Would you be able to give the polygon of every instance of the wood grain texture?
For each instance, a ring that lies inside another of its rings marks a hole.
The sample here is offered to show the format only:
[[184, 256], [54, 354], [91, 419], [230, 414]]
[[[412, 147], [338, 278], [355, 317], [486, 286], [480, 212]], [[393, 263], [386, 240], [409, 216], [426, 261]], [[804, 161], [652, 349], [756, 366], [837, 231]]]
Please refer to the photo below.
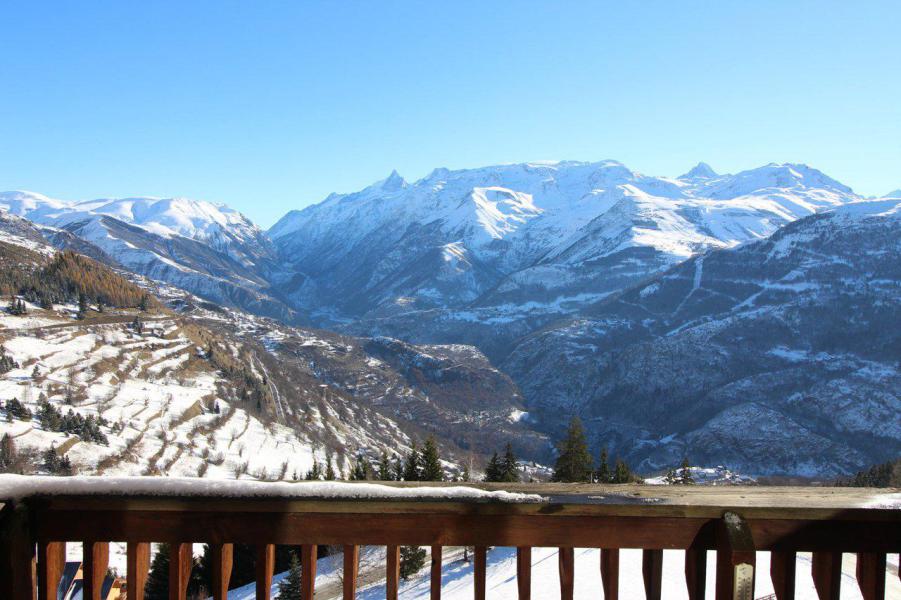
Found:
[[531, 600], [531, 567], [532, 547], [517, 547], [517, 552], [516, 573], [517, 580], [518, 600]]
[[612, 548], [600, 549], [600, 567], [602, 587], [605, 600], [618, 600], [619, 596], [620, 549]]
[[83, 545], [83, 599], [88, 600], [103, 600], [101, 596], [102, 586], [109, 564], [109, 542], [85, 541]]
[[398, 588], [400, 576], [400, 547], [396, 545], [387, 545], [386, 578], [386, 596], [387, 600], [398, 600]]
[[57, 591], [66, 561], [66, 542], [38, 542], [37, 559], [38, 600], [57, 600]]
[[345, 545], [343, 548], [343, 600], [353, 600], [356, 594], [359, 565], [359, 546], [353, 545]]
[[485, 600], [486, 596], [486, 582], [487, 560], [487, 548], [484, 546], [476, 546], [474, 549], [474, 596], [475, 600]]
[[562, 547], [558, 549], [558, 565], [560, 585], [561, 600], [572, 600], [574, 595], [574, 549], [571, 547]]
[[820, 600], [839, 600], [840, 596], [841, 572], [841, 568], [842, 552], [815, 552], [812, 556], [812, 576], [817, 593]]
[[431, 600], [440, 600], [441, 596], [442, 572], [443, 547], [434, 545], [431, 546], [430, 561], [430, 596]]
[[271, 594], [272, 579], [275, 566], [275, 544], [257, 544], [256, 549], [255, 571], [256, 593], [257, 600], [270, 600]]
[[754, 580], [756, 576], [756, 551], [755, 540], [751, 527], [745, 519], [734, 513], [727, 512], [717, 525], [716, 534], [717, 543], [716, 566], [716, 583], [715, 596], [716, 600], [734, 600], [734, 595], [736, 575], [740, 566], [746, 565], [752, 569], [751, 589], [753, 597]]
[[706, 591], [707, 555], [707, 549], [693, 547], [686, 550], [685, 557], [685, 576], [688, 595], [690, 600], [704, 600]]
[[777, 600], [794, 600], [796, 583], [796, 571], [797, 553], [793, 551], [775, 551], [771, 553], [771, 561], [770, 574]]
[[313, 544], [304, 544], [301, 548], [301, 600], [313, 600], [315, 593], [315, 582], [317, 569], [318, 549], [317, 545]]
[[127, 554], [126, 562], [127, 576], [127, 594], [128, 600], [144, 600], [146, 586], [150, 565], [150, 544], [146, 542], [128, 542], [126, 550]]
[[169, 589], [169, 600], [185, 600], [192, 567], [193, 567], [192, 543], [172, 542], [170, 546]]
[[662, 577], [663, 551], [656, 549], [645, 549], [642, 554], [642, 572], [645, 591], [646, 600], [661, 600], [662, 588]]
[[864, 600], [883, 600], [885, 597], [886, 585], [886, 555], [881, 553], [859, 553], [857, 557], [856, 576], [860, 590]]
[[210, 544], [210, 552], [212, 567], [212, 591], [214, 600], [227, 600], [228, 590], [233, 564], [233, 554], [234, 556], [233, 544], [226, 543], [224, 544]]

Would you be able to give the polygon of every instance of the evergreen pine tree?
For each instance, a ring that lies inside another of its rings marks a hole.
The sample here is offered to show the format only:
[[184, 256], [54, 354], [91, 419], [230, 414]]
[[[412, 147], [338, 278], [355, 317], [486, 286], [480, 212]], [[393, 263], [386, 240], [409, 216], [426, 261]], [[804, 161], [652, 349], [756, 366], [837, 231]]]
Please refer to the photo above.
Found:
[[596, 475], [596, 479], [598, 483], [611, 483], [612, 475], [610, 470], [607, 447], [603, 447], [599, 457], [599, 463]]
[[624, 461], [617, 459], [612, 483], [629, 483], [632, 479], [631, 471]]
[[305, 480], [322, 480], [322, 469], [321, 464], [318, 460], [314, 459], [313, 464], [311, 468], [305, 475]]
[[297, 557], [296, 553], [292, 553], [290, 567], [287, 576], [278, 583], [278, 594], [275, 600], [295, 600], [301, 597], [301, 565]]
[[4, 433], [2, 439], [0, 439], [0, 473], [6, 473], [13, 472], [17, 462], [17, 452], [12, 438], [8, 433]]
[[686, 485], [691, 485], [695, 483], [694, 479], [691, 473], [691, 469], [689, 461], [687, 457], [684, 457], [680, 468], [680, 474], [679, 478], [681, 484]]
[[552, 481], [559, 482], [589, 482], [593, 472], [593, 461], [588, 449], [584, 431], [581, 421], [577, 416], [573, 416], [569, 425], [566, 437], [558, 445], [558, 457], [556, 462]]
[[510, 483], [516, 483], [521, 481], [520, 470], [511, 444], [507, 443], [504, 456], [500, 464], [500, 481]]
[[377, 476], [380, 481], [390, 481], [394, 479], [390, 462], [386, 451], [382, 450], [379, 461]]
[[430, 436], [426, 441], [420, 457], [420, 463], [421, 469], [419, 481], [443, 481], [444, 477], [444, 473], [440, 463], [439, 451], [433, 436]]
[[325, 479], [328, 481], [332, 481], [336, 480], [336, 473], [333, 464], [333, 460], [331, 454], [327, 454], [326, 461]]
[[421, 462], [420, 455], [416, 443], [412, 442], [411, 449], [406, 458], [403, 468], [403, 481], [420, 481], [421, 469], [420, 470]]
[[426, 550], [418, 546], [402, 546], [400, 554], [400, 575], [402, 579], [407, 580], [413, 575], [423, 568], [426, 560]]
[[395, 455], [394, 467], [393, 472], [393, 476], [395, 481], [402, 481], [404, 469], [402, 461], [400, 455]]
[[501, 471], [500, 460], [496, 451], [489, 460], [485, 470], [485, 475], [484, 482], [499, 482], [501, 477]]
[[88, 300], [86, 294], [80, 293], [78, 299], [78, 307], [77, 318], [80, 320], [85, 318], [88, 308]]
[[149, 305], [149, 295], [145, 294], [141, 296], [139, 303], [139, 310], [142, 312], [147, 312]]
[[145, 589], [145, 600], [168, 600], [169, 596], [169, 574], [170, 552], [169, 544], [159, 544], [158, 550], [152, 561], [150, 570], [148, 574]]

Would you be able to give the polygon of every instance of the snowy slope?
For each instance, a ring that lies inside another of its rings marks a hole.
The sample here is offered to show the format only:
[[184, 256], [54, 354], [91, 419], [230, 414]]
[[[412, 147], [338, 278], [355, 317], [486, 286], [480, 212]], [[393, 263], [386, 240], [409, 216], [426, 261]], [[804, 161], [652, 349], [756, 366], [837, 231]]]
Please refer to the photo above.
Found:
[[706, 464], [724, 464], [750, 474], [798, 474], [829, 477], [893, 458], [901, 451], [901, 427], [893, 416], [901, 409], [901, 374], [898, 370], [901, 293], [901, 200], [856, 201], [791, 223], [768, 238], [693, 258], [587, 310], [584, 316], [564, 321], [521, 339], [502, 366], [522, 388], [532, 420], [548, 430], [562, 427], [569, 412], [582, 413], [594, 442], [626, 455], [646, 472], [675, 465], [685, 456]]
[[282, 271], [272, 280], [295, 305], [313, 310], [327, 305], [331, 312], [320, 321], [352, 319], [351, 332], [402, 335], [413, 341], [461, 341], [486, 347], [492, 336], [509, 341], [564, 315], [576, 313], [591, 303], [711, 248], [727, 248], [772, 234], [780, 226], [817, 211], [859, 199], [850, 189], [807, 165], [773, 164], [732, 175], [719, 175], [703, 163], [679, 178], [655, 177], [640, 174], [615, 161], [530, 163], [451, 171], [441, 168], [411, 184], [396, 174], [356, 193], [331, 195], [322, 203], [288, 214], [267, 232], [278, 249]]
[[[111, 261], [137, 273], [178, 286], [214, 301], [251, 310], [291, 322], [299, 320], [297, 314], [273, 295], [266, 277], [274, 259], [273, 249], [264, 233], [240, 213], [224, 206], [190, 199], [127, 198], [70, 202], [49, 198], [35, 192], [0, 192], [0, 208], [48, 228], [46, 236], [61, 246], [92, 254], [101, 253]], [[75, 239], [83, 242], [81, 247], [73, 246]]]
[[[495, 547], [489, 550], [486, 574], [486, 594], [488, 598], [513, 598], [517, 596], [516, 553], [514, 548]], [[532, 597], [550, 599], [560, 598], [557, 550], [550, 548], [535, 548], [531, 554]], [[575, 549], [575, 582], [574, 599], [596, 600], [602, 589], [599, 570], [599, 551], [592, 549]], [[456, 552], [451, 560], [446, 557], [442, 570], [442, 597], [451, 600], [470, 600], [474, 595], [472, 562], [463, 562]], [[641, 566], [641, 550], [626, 549], [621, 551], [619, 594], [625, 600], [643, 600], [645, 596]], [[683, 551], [664, 551], [662, 596], [668, 600], [688, 599], [685, 583]], [[338, 554], [318, 560], [316, 582], [317, 598], [328, 600], [340, 598], [340, 577], [342, 556]], [[799, 553], [796, 568], [797, 573], [796, 596], [799, 600], [818, 600], [811, 573], [811, 558], [809, 553]], [[411, 600], [428, 599], [430, 595], [429, 573], [427, 568], [400, 584], [399, 597]], [[856, 562], [853, 554], [846, 554], [842, 563], [841, 594], [844, 600], [862, 600], [855, 576]], [[754, 597], [761, 598], [773, 593], [773, 586], [769, 574], [770, 553], [760, 552], [757, 556], [757, 574]], [[887, 576], [886, 598], [901, 597], [901, 583], [894, 574], [896, 555], [891, 556]], [[370, 570], [383, 570], [383, 550], [367, 546], [361, 553]], [[356, 597], [366, 600], [385, 599], [385, 584], [379, 583], [361, 587]], [[254, 586], [249, 585], [229, 592], [228, 600], [250, 600], [254, 598]], [[707, 591], [715, 589], [715, 553], [708, 554]], [[279, 582], [285, 574], [279, 574], [273, 579], [272, 596], [276, 597]]]

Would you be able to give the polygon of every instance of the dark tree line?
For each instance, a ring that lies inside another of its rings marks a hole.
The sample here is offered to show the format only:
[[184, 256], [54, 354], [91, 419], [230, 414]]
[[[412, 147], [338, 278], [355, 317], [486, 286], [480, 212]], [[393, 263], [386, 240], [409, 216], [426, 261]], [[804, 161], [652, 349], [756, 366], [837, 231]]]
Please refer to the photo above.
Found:
[[613, 483], [629, 483], [637, 480], [628, 465], [622, 459], [617, 459], [611, 470], [606, 447], [601, 450], [597, 468], [589, 451], [584, 429], [580, 419], [574, 416], [571, 420], [565, 437], [557, 444], [558, 456], [555, 464], [552, 481], [576, 483], [580, 482]]
[[38, 418], [45, 430], [61, 432], [77, 435], [84, 441], [108, 445], [108, 437], [101, 431], [100, 427], [109, 425], [102, 416], [96, 418], [92, 415], [84, 417], [70, 408], [65, 415], [57, 408], [44, 398], [39, 405]]

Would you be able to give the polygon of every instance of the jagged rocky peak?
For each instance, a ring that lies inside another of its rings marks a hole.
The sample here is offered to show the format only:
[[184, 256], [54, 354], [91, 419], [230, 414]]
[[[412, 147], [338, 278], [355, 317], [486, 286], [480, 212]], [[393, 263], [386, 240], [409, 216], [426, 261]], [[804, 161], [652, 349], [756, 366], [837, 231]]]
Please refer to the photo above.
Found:
[[700, 162], [686, 173], [680, 176], [679, 179], [685, 180], [702, 179], [711, 179], [717, 177], [718, 175], [710, 165], [704, 162]]
[[407, 183], [403, 177], [396, 170], [392, 170], [391, 174], [384, 180], [380, 183], [379, 187], [385, 191], [396, 191], [406, 187]]

